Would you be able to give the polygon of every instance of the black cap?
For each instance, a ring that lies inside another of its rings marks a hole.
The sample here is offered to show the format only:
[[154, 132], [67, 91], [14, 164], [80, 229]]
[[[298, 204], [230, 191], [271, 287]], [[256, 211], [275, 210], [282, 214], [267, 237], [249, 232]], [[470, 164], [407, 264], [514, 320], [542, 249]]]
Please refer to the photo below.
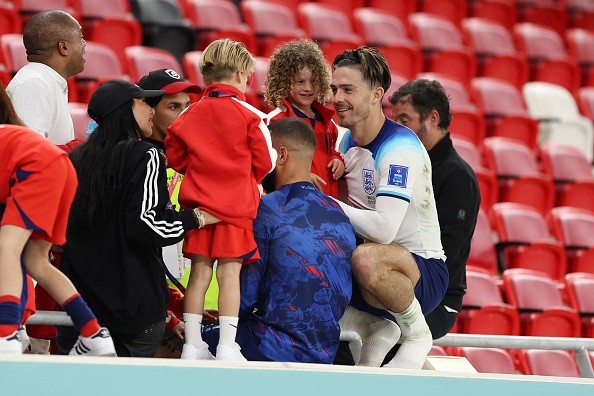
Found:
[[141, 78], [138, 85], [144, 89], [148, 89], [152, 90], [156, 89], [160, 90], [164, 90], [166, 94], [170, 95], [185, 91], [196, 94], [200, 94], [203, 90], [197, 85], [184, 80], [174, 69], [159, 69], [150, 72], [149, 74]]
[[107, 117], [126, 103], [136, 98], [156, 98], [152, 100], [147, 100], [147, 103], [152, 106], [156, 105], [165, 91], [159, 90], [144, 90], [140, 87], [125, 80], [110, 80], [100, 85], [92, 95], [89, 101], [87, 112], [89, 116], [99, 124]]

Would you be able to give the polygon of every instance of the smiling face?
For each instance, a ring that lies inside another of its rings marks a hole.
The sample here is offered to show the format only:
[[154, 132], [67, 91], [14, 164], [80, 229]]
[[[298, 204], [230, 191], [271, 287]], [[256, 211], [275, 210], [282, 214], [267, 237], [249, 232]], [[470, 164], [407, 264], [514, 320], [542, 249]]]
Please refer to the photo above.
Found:
[[180, 92], [175, 94], [164, 95], [158, 104], [154, 107], [153, 132], [151, 138], [162, 142], [167, 134], [167, 128], [176, 120], [180, 113], [188, 107], [190, 103], [190, 98], [188, 93], [184, 92]]
[[151, 136], [152, 132], [154, 110], [142, 99], [137, 99], [133, 99], [133, 104], [132, 109], [134, 117], [142, 133], [144, 138]]
[[304, 66], [295, 76], [294, 80], [291, 86], [291, 90], [288, 97], [289, 102], [294, 106], [306, 114], [311, 116], [311, 104], [318, 98], [321, 89], [315, 83], [311, 69], [307, 66]]
[[340, 67], [335, 69], [333, 74], [331, 87], [333, 93], [332, 98], [332, 102], [337, 113], [340, 126], [350, 129], [353, 135], [357, 134], [362, 128], [364, 124], [370, 116], [373, 102], [373, 92], [368, 83], [364, 81], [362, 74], [358, 68], [354, 67]]

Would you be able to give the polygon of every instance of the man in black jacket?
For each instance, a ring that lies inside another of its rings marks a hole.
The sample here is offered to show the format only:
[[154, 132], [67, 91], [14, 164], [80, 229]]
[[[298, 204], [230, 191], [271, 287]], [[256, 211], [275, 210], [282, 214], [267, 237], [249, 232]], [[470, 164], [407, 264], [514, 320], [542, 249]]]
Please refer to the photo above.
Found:
[[432, 166], [432, 181], [440, 226], [442, 246], [447, 257], [446, 262], [449, 273], [449, 284], [445, 295], [439, 306], [425, 317], [434, 339], [442, 337], [454, 326], [458, 314], [462, 307], [462, 300], [466, 287], [466, 264], [470, 251], [470, 243], [475, 227], [480, 204], [480, 194], [477, 179], [472, 169], [458, 154], [454, 148], [448, 130], [452, 117], [450, 111], [448, 98], [439, 81], [415, 80], [405, 84], [390, 97], [393, 118], [399, 123], [413, 130], [428, 151]]

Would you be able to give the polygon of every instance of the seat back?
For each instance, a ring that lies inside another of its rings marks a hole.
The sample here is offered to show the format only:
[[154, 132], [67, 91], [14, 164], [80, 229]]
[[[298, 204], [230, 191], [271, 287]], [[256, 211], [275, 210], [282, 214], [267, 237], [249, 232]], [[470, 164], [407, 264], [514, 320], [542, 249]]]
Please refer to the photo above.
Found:
[[573, 29], [569, 29], [565, 32], [565, 36], [568, 48], [568, 53], [576, 58], [588, 67], [594, 67], [594, 32], [585, 29], [575, 28]]
[[594, 176], [592, 172], [592, 167], [583, 152], [575, 147], [569, 145], [549, 143], [540, 145], [543, 169], [547, 174], [551, 175], [554, 181], [559, 182], [569, 182], [579, 180], [594, 180]]
[[540, 240], [554, 240], [549, 233], [548, 227], [545, 219], [542, 214], [535, 209], [529, 206], [511, 202], [498, 202], [492, 207], [492, 212], [494, 227], [498, 235], [501, 242], [517, 242], [528, 243]]
[[270, 3], [258, 0], [245, 0], [240, 3], [242, 14], [246, 22], [255, 33], [259, 35], [277, 35], [288, 34], [292, 35], [297, 33], [306, 34], [299, 28], [296, 17], [290, 8], [279, 4]]
[[571, 247], [580, 247], [585, 248], [594, 247], [594, 213], [585, 209], [570, 207], [556, 207], [551, 210], [551, 220], [552, 230], [557, 239], [560, 240], [563, 245]]
[[479, 307], [495, 303], [503, 303], [503, 299], [501, 293], [494, 277], [486, 273], [468, 270], [466, 274], [467, 289], [465, 294], [463, 297], [463, 305], [468, 306]]
[[494, 170], [497, 175], [501, 178], [529, 176], [541, 176], [537, 159], [533, 151], [525, 145], [511, 139], [503, 137], [487, 137], [484, 141], [486, 163], [489, 168]]
[[570, 273], [566, 275], [565, 282], [567, 295], [570, 305], [574, 308], [581, 314], [594, 315], [594, 295], [594, 274], [586, 273]]
[[520, 369], [524, 374], [533, 375], [571, 377], [580, 377], [579, 369], [575, 360], [571, 353], [567, 351], [557, 350], [520, 350], [518, 356]]
[[1, 58], [3, 59], [8, 72], [14, 75], [19, 69], [28, 63], [27, 59], [26, 50], [23, 43], [23, 38], [22, 34], [15, 33], [11, 34], [5, 34], [0, 37], [0, 50], [2, 54]]
[[79, 0], [81, 8], [81, 16], [84, 18], [103, 18], [115, 16], [122, 16], [129, 15], [131, 12], [129, 1], [123, 0], [104, 0], [100, 1], [94, 0]]
[[473, 266], [485, 269], [492, 275], [498, 275], [498, 268], [496, 252], [493, 234], [487, 214], [482, 208], [478, 213], [476, 226], [471, 241], [470, 254], [467, 263], [468, 266]]
[[87, 41], [85, 49], [85, 68], [81, 73], [77, 75], [77, 78], [88, 79], [98, 79], [112, 76], [121, 78], [123, 73], [121, 64], [115, 52], [110, 48], [102, 44]]
[[478, 372], [483, 373], [516, 374], [516, 370], [513, 360], [510, 355], [506, 350], [498, 348], [484, 348], [462, 347], [460, 350], [460, 354], [465, 357]]
[[507, 269], [502, 273], [503, 287], [504, 293], [507, 301], [516, 306], [521, 310], [543, 310], [552, 307], [561, 307], [565, 306], [562, 295], [554, 280], [542, 272], [527, 269], [514, 268]]
[[468, 5], [466, 0], [441, 0], [439, 1], [421, 1], [419, 11], [440, 16], [448, 20], [458, 26], [460, 26], [462, 19], [466, 17]]
[[529, 114], [538, 119], [547, 119], [554, 118], [567, 119], [578, 118], [580, 114], [575, 100], [572, 94], [562, 86], [546, 82], [532, 81], [525, 84], [523, 88], [523, 94]]
[[485, 115], [493, 117], [511, 115], [528, 115], [528, 113], [522, 95], [515, 86], [507, 82], [498, 79], [486, 77], [477, 77], [472, 80], [471, 85], [477, 104], [482, 108]]
[[354, 9], [353, 15], [355, 31], [359, 34], [367, 45], [376, 46], [383, 46], [396, 45], [409, 40], [405, 27], [401, 20], [391, 14], [383, 12], [381, 10], [368, 7]]
[[470, 95], [466, 87], [459, 81], [446, 75], [437, 73], [425, 72], [417, 75], [418, 80], [419, 79], [438, 80], [443, 87], [448, 97], [451, 109], [455, 109], [476, 108], [476, 106], [472, 103]]
[[142, 76], [146, 75], [151, 71], [162, 68], [172, 69], [182, 73], [182, 69], [176, 58], [169, 52], [161, 49], [142, 46], [132, 46], [126, 48], [125, 53], [127, 58], [129, 74], [132, 81], [137, 82]]
[[22, 25], [20, 16], [18, 12], [14, 6], [10, 3], [0, 3], [0, 36], [5, 34], [16, 33], [22, 33]]
[[322, 41], [327, 40], [331, 41], [342, 40], [347, 40], [355, 42], [362, 43], [361, 37], [354, 33], [351, 22], [348, 16], [339, 9], [329, 5], [310, 2], [300, 4], [298, 8], [299, 12], [298, 16], [301, 21], [301, 25], [311, 38]]
[[529, 59], [540, 60], [562, 59], [567, 56], [565, 45], [562, 38], [556, 31], [534, 23], [525, 22], [523, 23], [517, 23], [514, 28], [516, 47], [527, 55]]
[[579, 106], [583, 115], [594, 121], [594, 87], [583, 87], [579, 89], [578, 94]]
[[424, 13], [414, 13], [409, 16], [409, 22], [411, 26], [411, 32], [413, 39], [418, 42], [422, 49], [432, 51], [440, 50], [457, 49], [465, 48], [462, 38], [462, 36], [454, 24], [445, 18], [435, 15]]
[[494, 22], [480, 18], [467, 18], [462, 21], [462, 26], [468, 42], [478, 55], [513, 55], [517, 53], [513, 39], [509, 31], [503, 26]]

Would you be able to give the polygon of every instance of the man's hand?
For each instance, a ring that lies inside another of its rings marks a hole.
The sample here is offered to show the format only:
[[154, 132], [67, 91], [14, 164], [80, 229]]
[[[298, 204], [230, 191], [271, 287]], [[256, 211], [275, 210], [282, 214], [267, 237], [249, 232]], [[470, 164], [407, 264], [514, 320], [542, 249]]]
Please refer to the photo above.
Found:
[[319, 176], [317, 174], [311, 173], [311, 181], [318, 190], [322, 191], [322, 185], [326, 185], [327, 183]]

